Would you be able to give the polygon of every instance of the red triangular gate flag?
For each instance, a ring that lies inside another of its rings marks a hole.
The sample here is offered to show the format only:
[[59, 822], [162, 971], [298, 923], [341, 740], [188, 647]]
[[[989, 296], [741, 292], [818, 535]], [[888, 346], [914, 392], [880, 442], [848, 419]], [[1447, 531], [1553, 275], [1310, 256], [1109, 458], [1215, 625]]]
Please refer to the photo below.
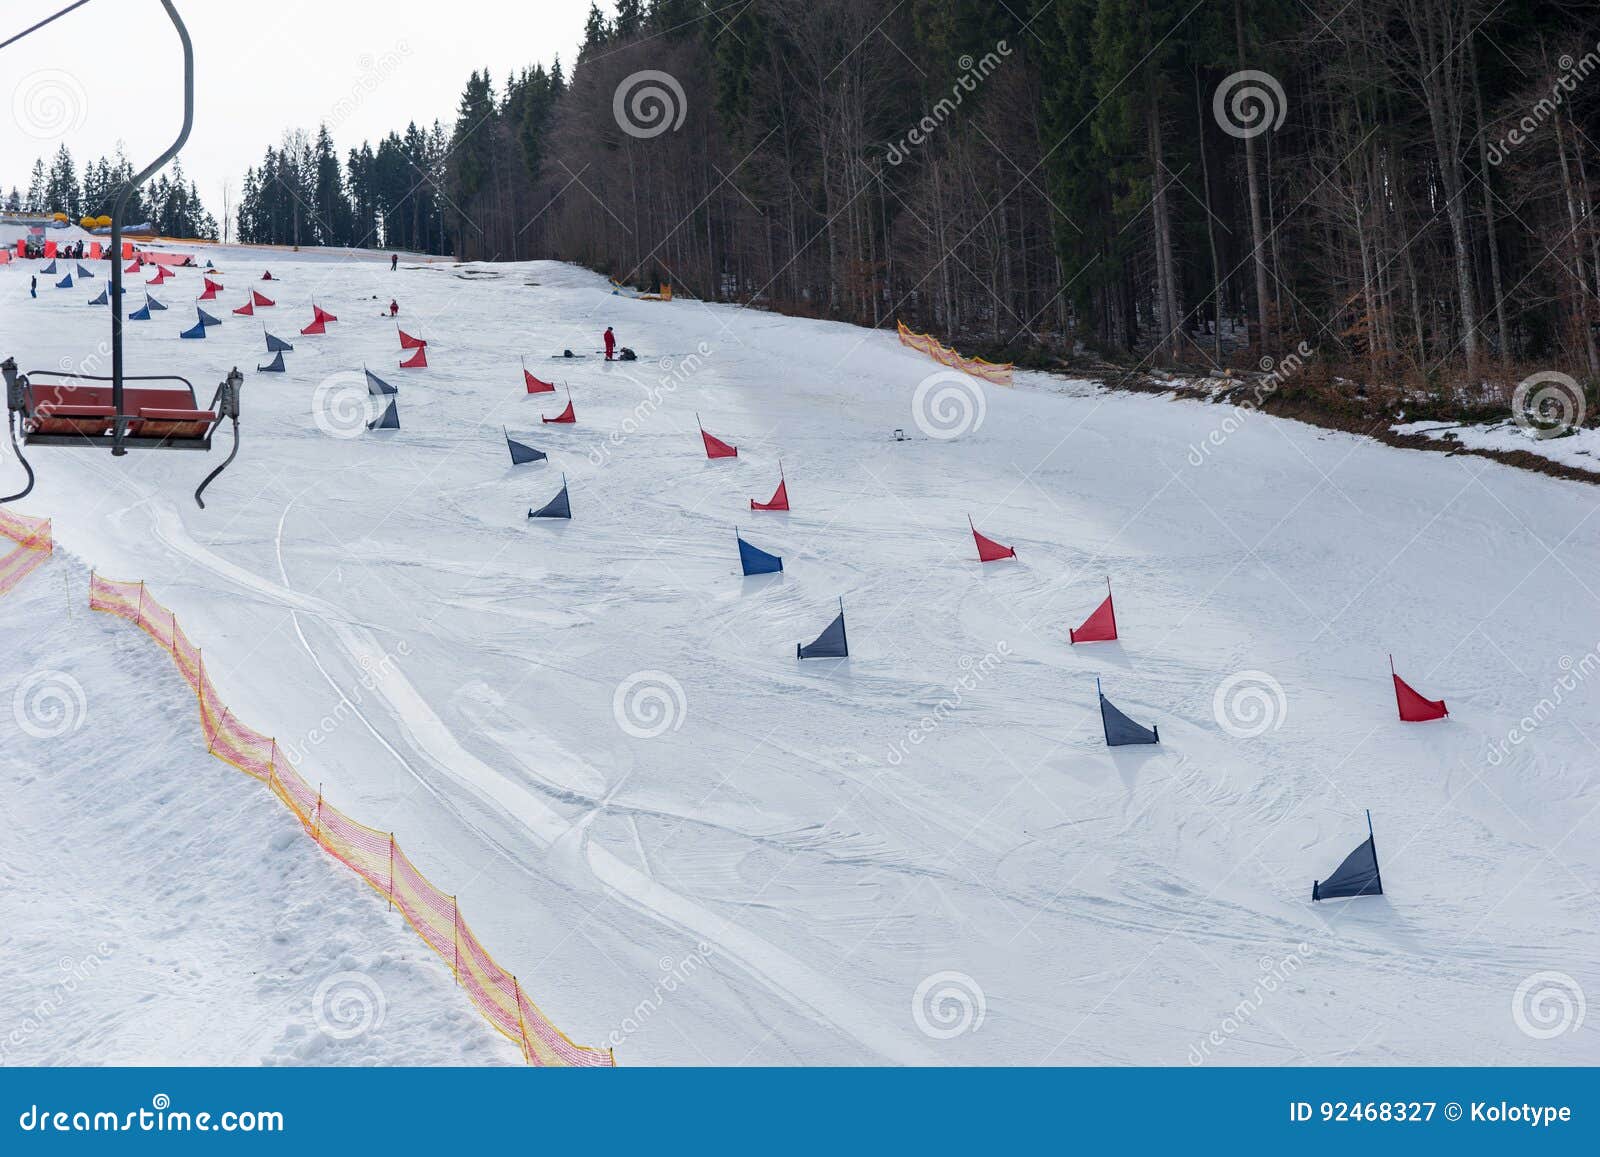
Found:
[[316, 319], [306, 327], [300, 331], [302, 335], [317, 335], [326, 333], [324, 322], [320, 319]]
[[540, 416], [544, 424], [554, 424], [558, 423], [567, 424], [575, 423], [575, 414], [572, 401], [569, 394], [569, 401], [561, 414], [553, 418]]
[[786, 487], [786, 480], [780, 474], [780, 484], [770, 501], [765, 503], [760, 503], [754, 500], [750, 500], [751, 510], [780, 511], [789, 511], [790, 507]]
[[320, 307], [314, 304], [314, 311], [315, 319], [319, 322], [325, 323], [330, 322], [337, 322], [338, 318]]
[[1391, 673], [1395, 688], [1399, 716], [1402, 721], [1411, 722], [1428, 721], [1443, 718], [1449, 714], [1444, 700], [1429, 700], [1417, 692], [1395, 673], [1391, 656]]
[[166, 266], [159, 266], [155, 276], [146, 283], [149, 284], [161, 284], [169, 278], [170, 274]]
[[253, 316], [254, 307], [252, 302], [248, 301], [242, 306], [235, 308], [232, 312], [237, 315], [249, 316]]
[[252, 290], [252, 304], [257, 307], [271, 307], [275, 305], [275, 302], [256, 290]]
[[1108, 582], [1108, 596], [1077, 630], [1069, 630], [1069, 638], [1072, 643], [1079, 643], [1116, 640], [1118, 636], [1113, 601]]
[[977, 532], [969, 516], [969, 522], [978, 550], [980, 561], [987, 562], [1016, 557], [1014, 548], [1003, 545]]
[[199, 296], [197, 300], [214, 300], [217, 295], [216, 289], [208, 284], [207, 288]]
[[426, 340], [414, 337], [408, 334], [403, 330], [397, 328], [401, 349], [419, 349], [424, 347], [428, 344]]
[[523, 373], [527, 393], [555, 392], [555, 384], [539, 379], [526, 369], [524, 364]]
[[[701, 425], [700, 430], [702, 436], [707, 459], [717, 459], [737, 456], [738, 452], [736, 447], [727, 443], [704, 431]], [[699, 419], [697, 414], [697, 425], [699, 425]]]
[[137, 273], [142, 267], [142, 262], [135, 260], [123, 270], [126, 273]]
[[426, 347], [417, 347], [411, 357], [399, 363], [400, 368], [427, 368]]
[[203, 280], [206, 289], [214, 292], [223, 290], [224, 286], [214, 281], [209, 277], [204, 277]]

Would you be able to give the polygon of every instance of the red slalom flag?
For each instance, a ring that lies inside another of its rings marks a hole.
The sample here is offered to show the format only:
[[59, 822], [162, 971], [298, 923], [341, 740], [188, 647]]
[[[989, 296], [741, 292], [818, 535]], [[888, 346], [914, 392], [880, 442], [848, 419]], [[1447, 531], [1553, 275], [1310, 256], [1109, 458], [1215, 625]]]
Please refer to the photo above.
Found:
[[333, 322], [337, 322], [338, 318], [320, 307], [314, 304], [314, 314], [317, 321], [322, 323]]
[[253, 316], [254, 310], [253, 302], [247, 301], [243, 306], [235, 308], [232, 312], [237, 315], [248, 316]]
[[299, 332], [303, 335], [318, 335], [326, 333], [324, 321], [316, 319], [311, 323]]
[[418, 346], [411, 357], [398, 363], [400, 368], [427, 368], [426, 347]]
[[555, 392], [556, 387], [554, 383], [541, 380], [527, 370], [524, 358], [522, 368], [526, 390], [530, 394], [546, 392]]
[[750, 499], [750, 506], [752, 510], [775, 511], [789, 511], [790, 507], [786, 487], [786, 479], [783, 475], [781, 461], [780, 462], [780, 483], [771, 500], [765, 504]]
[[541, 416], [541, 421], [545, 424], [575, 424], [575, 413], [569, 390], [569, 400], [561, 414], [553, 418]]
[[1399, 716], [1402, 721], [1409, 722], [1431, 721], [1448, 716], [1448, 710], [1444, 701], [1427, 699], [1405, 682], [1395, 671], [1391, 654], [1390, 660]]
[[[709, 434], [700, 426], [707, 459], [715, 459], [737, 457], [738, 453], [737, 448]], [[697, 412], [697, 426], [701, 425]]]
[[416, 338], [408, 334], [397, 326], [401, 349], [418, 349], [426, 347], [428, 343], [425, 339]]
[[969, 524], [977, 546], [980, 562], [987, 562], [1016, 557], [1016, 552], [1014, 548], [1003, 545], [977, 532], [969, 514]]
[[1112, 594], [1108, 577], [1107, 582], [1108, 593], [1106, 598], [1077, 630], [1069, 630], [1069, 637], [1071, 644], [1102, 641], [1113, 641], [1118, 638]]
[[257, 307], [271, 307], [275, 305], [275, 302], [256, 290], [252, 290], [252, 304]]

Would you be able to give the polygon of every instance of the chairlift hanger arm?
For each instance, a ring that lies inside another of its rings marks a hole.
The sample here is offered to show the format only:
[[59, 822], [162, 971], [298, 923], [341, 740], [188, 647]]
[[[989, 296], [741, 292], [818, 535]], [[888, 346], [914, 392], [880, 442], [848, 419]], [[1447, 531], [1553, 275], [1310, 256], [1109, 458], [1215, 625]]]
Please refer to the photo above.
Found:
[[184, 113], [182, 127], [174, 142], [154, 161], [123, 185], [113, 206], [111, 231], [112, 373], [113, 406], [118, 415], [113, 433], [112, 454], [118, 456], [124, 454], [123, 392], [122, 242], [122, 230], [127, 206], [136, 190], [151, 176], [176, 156], [186, 142], [192, 129], [194, 106], [194, 56], [192, 43], [186, 27], [171, 0], [160, 0], [178, 35], [183, 53], [183, 83]]

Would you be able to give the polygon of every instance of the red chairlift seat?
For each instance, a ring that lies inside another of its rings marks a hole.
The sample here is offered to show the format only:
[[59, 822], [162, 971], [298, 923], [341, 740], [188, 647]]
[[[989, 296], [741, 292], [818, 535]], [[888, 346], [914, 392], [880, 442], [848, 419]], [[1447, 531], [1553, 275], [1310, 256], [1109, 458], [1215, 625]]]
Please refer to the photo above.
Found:
[[[110, 446], [117, 415], [112, 403], [112, 390], [107, 379], [37, 370], [21, 377], [23, 445]], [[222, 418], [216, 410], [199, 408], [191, 383], [180, 377], [125, 377], [123, 404], [123, 445], [129, 449], [160, 448], [209, 450], [212, 434]]]
[[180, 376], [124, 376], [121, 412], [115, 407], [112, 378], [54, 371], [19, 374], [12, 358], [0, 364], [5, 382], [13, 445], [27, 476], [27, 484], [21, 492], [0, 499], [0, 505], [26, 496], [33, 489], [34, 471], [22, 453], [22, 446], [70, 446], [109, 449], [115, 454], [131, 449], [174, 449], [211, 450], [214, 431], [226, 420], [232, 423], [233, 445], [226, 459], [206, 476], [194, 494], [197, 502], [204, 509], [203, 492], [233, 461], [239, 450], [239, 398], [244, 376], [235, 368], [222, 380], [207, 407], [199, 406], [191, 383]]

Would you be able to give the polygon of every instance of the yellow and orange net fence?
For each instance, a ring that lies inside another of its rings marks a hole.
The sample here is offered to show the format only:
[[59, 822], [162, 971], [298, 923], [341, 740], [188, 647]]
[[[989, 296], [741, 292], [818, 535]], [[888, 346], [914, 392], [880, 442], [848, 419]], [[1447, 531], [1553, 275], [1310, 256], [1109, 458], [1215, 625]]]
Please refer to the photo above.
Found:
[[90, 609], [115, 615], [136, 624], [166, 650], [196, 695], [208, 752], [263, 783], [292, 811], [310, 837], [395, 906], [421, 937], [450, 967], [478, 1010], [495, 1028], [518, 1044], [528, 1064], [590, 1067], [615, 1065], [611, 1050], [577, 1045], [556, 1028], [522, 990], [517, 978], [497, 964], [463, 920], [456, 899], [431, 884], [400, 850], [393, 835], [355, 822], [323, 799], [282, 755], [273, 738], [244, 725], [222, 701], [206, 672], [201, 650], [189, 641], [172, 613], [149, 596], [142, 582], [118, 582], [94, 575], [90, 585]]
[[50, 520], [33, 518], [0, 510], [0, 537], [15, 544], [0, 559], [0, 595], [6, 594], [49, 557], [54, 549]]
[[897, 321], [898, 336], [901, 343], [926, 354], [942, 364], [997, 385], [1012, 386], [1013, 363], [992, 363], [980, 358], [966, 358], [952, 348], [945, 346], [932, 336], [913, 332], [902, 323]]

